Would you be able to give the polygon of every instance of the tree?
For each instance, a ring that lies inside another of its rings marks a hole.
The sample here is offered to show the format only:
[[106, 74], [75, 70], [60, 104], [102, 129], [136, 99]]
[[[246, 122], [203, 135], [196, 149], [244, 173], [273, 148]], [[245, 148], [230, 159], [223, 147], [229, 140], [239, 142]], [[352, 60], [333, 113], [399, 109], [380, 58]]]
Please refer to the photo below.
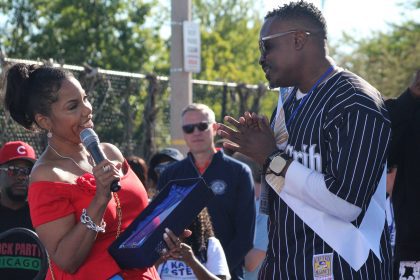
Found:
[[[391, 97], [399, 95], [409, 84], [414, 72], [419, 69], [420, 53], [420, 23], [413, 21], [407, 21], [401, 24], [392, 25], [391, 31], [387, 33], [379, 32], [375, 33], [372, 37], [359, 40], [355, 40], [346, 33], [343, 39], [344, 44], [353, 45], [355, 49], [349, 54], [337, 54], [342, 65], [361, 76], [378, 89], [384, 96]], [[415, 0], [407, 4], [407, 9], [411, 8], [420, 8], [420, 0]]]
[[197, 74], [197, 78], [209, 80], [219, 80], [233, 82], [241, 82], [255, 84], [266, 81], [258, 63], [259, 54], [258, 45], [258, 36], [261, 25], [261, 21], [254, 6], [254, 1], [248, 0], [193, 0], [193, 18], [200, 22], [202, 46], [202, 69], [201, 73]]
[[[193, 19], [200, 23], [202, 62], [202, 71], [194, 76], [198, 79], [238, 83], [238, 88], [219, 88], [215, 89], [194, 87], [194, 98], [212, 106], [217, 116], [221, 116], [226, 110], [233, 115], [241, 114], [245, 110], [255, 109], [260, 112], [263, 107], [264, 114], [270, 114], [276, 99], [276, 94], [263, 98], [266, 92], [261, 88], [251, 90], [245, 87], [245, 84], [267, 84], [263, 72], [258, 64], [259, 56], [258, 38], [262, 21], [255, 5], [255, 1], [249, 0], [193, 0]], [[221, 104], [221, 99], [226, 102]], [[269, 108], [267, 112], [264, 108]]]
[[42, 0], [11, 0], [0, 3], [0, 11], [7, 16], [5, 26], [0, 28], [0, 41], [4, 49], [9, 56], [33, 59], [40, 58], [44, 59], [53, 58], [58, 61], [67, 63], [80, 65], [86, 63], [92, 66], [107, 69], [138, 72], [145, 72], [155, 70], [150, 58], [156, 58], [160, 55], [159, 51], [166, 52], [163, 48], [163, 42], [160, 38], [156, 27], [145, 28], [146, 17], [150, 15], [151, 7], [156, 4], [156, 0], [145, 1], [141, 0], [93, 0], [89, 1], [65, 0], [46, 1]]

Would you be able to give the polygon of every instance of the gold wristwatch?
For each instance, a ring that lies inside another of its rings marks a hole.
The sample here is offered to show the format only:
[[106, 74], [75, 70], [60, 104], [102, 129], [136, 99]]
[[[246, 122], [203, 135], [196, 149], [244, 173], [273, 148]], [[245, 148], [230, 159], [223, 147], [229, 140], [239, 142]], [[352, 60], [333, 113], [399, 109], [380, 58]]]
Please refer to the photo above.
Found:
[[281, 156], [285, 153], [279, 151], [278, 150], [273, 153], [266, 159], [266, 163], [264, 165], [264, 170], [269, 172], [264, 172], [267, 174], [273, 174], [277, 176], [281, 176], [281, 173], [285, 167], [287, 163], [286, 159]]
[[283, 158], [284, 152], [277, 151], [272, 154], [266, 159], [265, 168], [265, 177], [266, 181], [277, 194], [280, 194], [285, 184], [285, 177], [282, 173], [287, 165], [287, 159]]
[[281, 176], [281, 173], [285, 167], [287, 163], [286, 158], [285, 160], [282, 156], [281, 158], [281, 154], [274, 154], [271, 159], [269, 157], [270, 162], [268, 166], [268, 168], [273, 174], [277, 176]]

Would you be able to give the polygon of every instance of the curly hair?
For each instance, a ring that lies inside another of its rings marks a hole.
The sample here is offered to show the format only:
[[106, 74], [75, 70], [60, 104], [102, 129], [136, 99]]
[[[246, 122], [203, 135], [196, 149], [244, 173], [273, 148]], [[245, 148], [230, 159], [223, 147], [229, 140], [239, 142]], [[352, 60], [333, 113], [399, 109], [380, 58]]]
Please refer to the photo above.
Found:
[[59, 68], [55, 68], [47, 66], [31, 65], [20, 63], [14, 65], [7, 71], [4, 101], [5, 107], [10, 113], [11, 117], [17, 122], [27, 129], [35, 130], [37, 127], [35, 120], [35, 114], [40, 113], [44, 115], [49, 116], [51, 109], [51, 104], [58, 100], [58, 92], [64, 79], [74, 76], [71, 73]]
[[283, 20], [300, 21], [308, 24], [315, 27], [319, 33], [324, 37], [322, 38], [327, 38], [327, 26], [326, 21], [320, 10], [310, 3], [303, 1], [296, 2], [291, 2], [269, 12], [267, 14], [264, 19], [266, 20], [274, 17]]
[[213, 228], [210, 216], [208, 212], [207, 208], [204, 208], [197, 216], [193, 222], [188, 228], [193, 233], [185, 241], [185, 243], [192, 247], [194, 253], [197, 258], [203, 263], [207, 262], [207, 257], [208, 239], [214, 236]]

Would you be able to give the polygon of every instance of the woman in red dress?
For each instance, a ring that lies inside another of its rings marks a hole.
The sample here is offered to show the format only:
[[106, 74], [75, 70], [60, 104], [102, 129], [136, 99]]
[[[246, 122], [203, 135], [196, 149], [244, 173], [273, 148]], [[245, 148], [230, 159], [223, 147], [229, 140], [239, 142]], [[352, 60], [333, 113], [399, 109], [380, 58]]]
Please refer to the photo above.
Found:
[[[70, 73], [58, 68], [21, 64], [17, 64], [8, 69], [7, 78], [5, 104], [13, 119], [27, 129], [48, 131], [48, 146], [35, 164], [30, 177], [29, 202], [32, 222], [50, 257], [50, 269], [46, 279], [160, 279], [154, 267], [141, 269], [122, 270], [108, 253], [107, 248], [148, 204], [147, 194], [142, 184], [130, 168], [118, 148], [111, 144], [104, 143], [100, 144], [107, 158], [96, 165], [88, 151], [84, 148], [79, 135], [84, 128], [93, 128], [92, 115], [92, 107], [85, 92], [76, 78]], [[121, 190], [113, 193], [110, 190], [111, 181], [120, 180]]]

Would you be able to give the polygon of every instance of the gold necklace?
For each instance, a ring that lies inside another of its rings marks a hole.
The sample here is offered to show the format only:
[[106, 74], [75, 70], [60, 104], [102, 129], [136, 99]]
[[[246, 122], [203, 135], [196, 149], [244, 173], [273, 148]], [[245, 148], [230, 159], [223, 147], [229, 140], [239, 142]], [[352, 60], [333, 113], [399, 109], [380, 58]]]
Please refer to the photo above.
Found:
[[56, 151], [48, 142], [47, 146], [53, 150], [56, 155], [63, 159], [68, 159], [72, 161], [78, 168], [87, 173], [93, 173], [89, 171], [88, 171], [80, 166], [73, 158], [66, 156], [61, 155], [58, 151]]
[[[116, 203], [116, 207], [118, 219], [118, 223], [117, 230], [116, 238], [118, 238], [120, 234], [121, 229], [122, 217], [122, 210], [119, 198], [116, 192], [113, 192], [114, 199]], [[71, 160], [77, 167], [84, 171], [88, 173], [91, 173], [80, 166], [73, 158], [66, 156], [64, 156], [59, 153], [48, 143], [48, 145], [60, 158], [67, 159]]]
[[121, 231], [122, 217], [122, 210], [119, 198], [116, 192], [113, 192], [114, 199], [116, 203], [116, 207], [118, 219], [117, 231], [116, 236], [116, 240], [119, 236]]

